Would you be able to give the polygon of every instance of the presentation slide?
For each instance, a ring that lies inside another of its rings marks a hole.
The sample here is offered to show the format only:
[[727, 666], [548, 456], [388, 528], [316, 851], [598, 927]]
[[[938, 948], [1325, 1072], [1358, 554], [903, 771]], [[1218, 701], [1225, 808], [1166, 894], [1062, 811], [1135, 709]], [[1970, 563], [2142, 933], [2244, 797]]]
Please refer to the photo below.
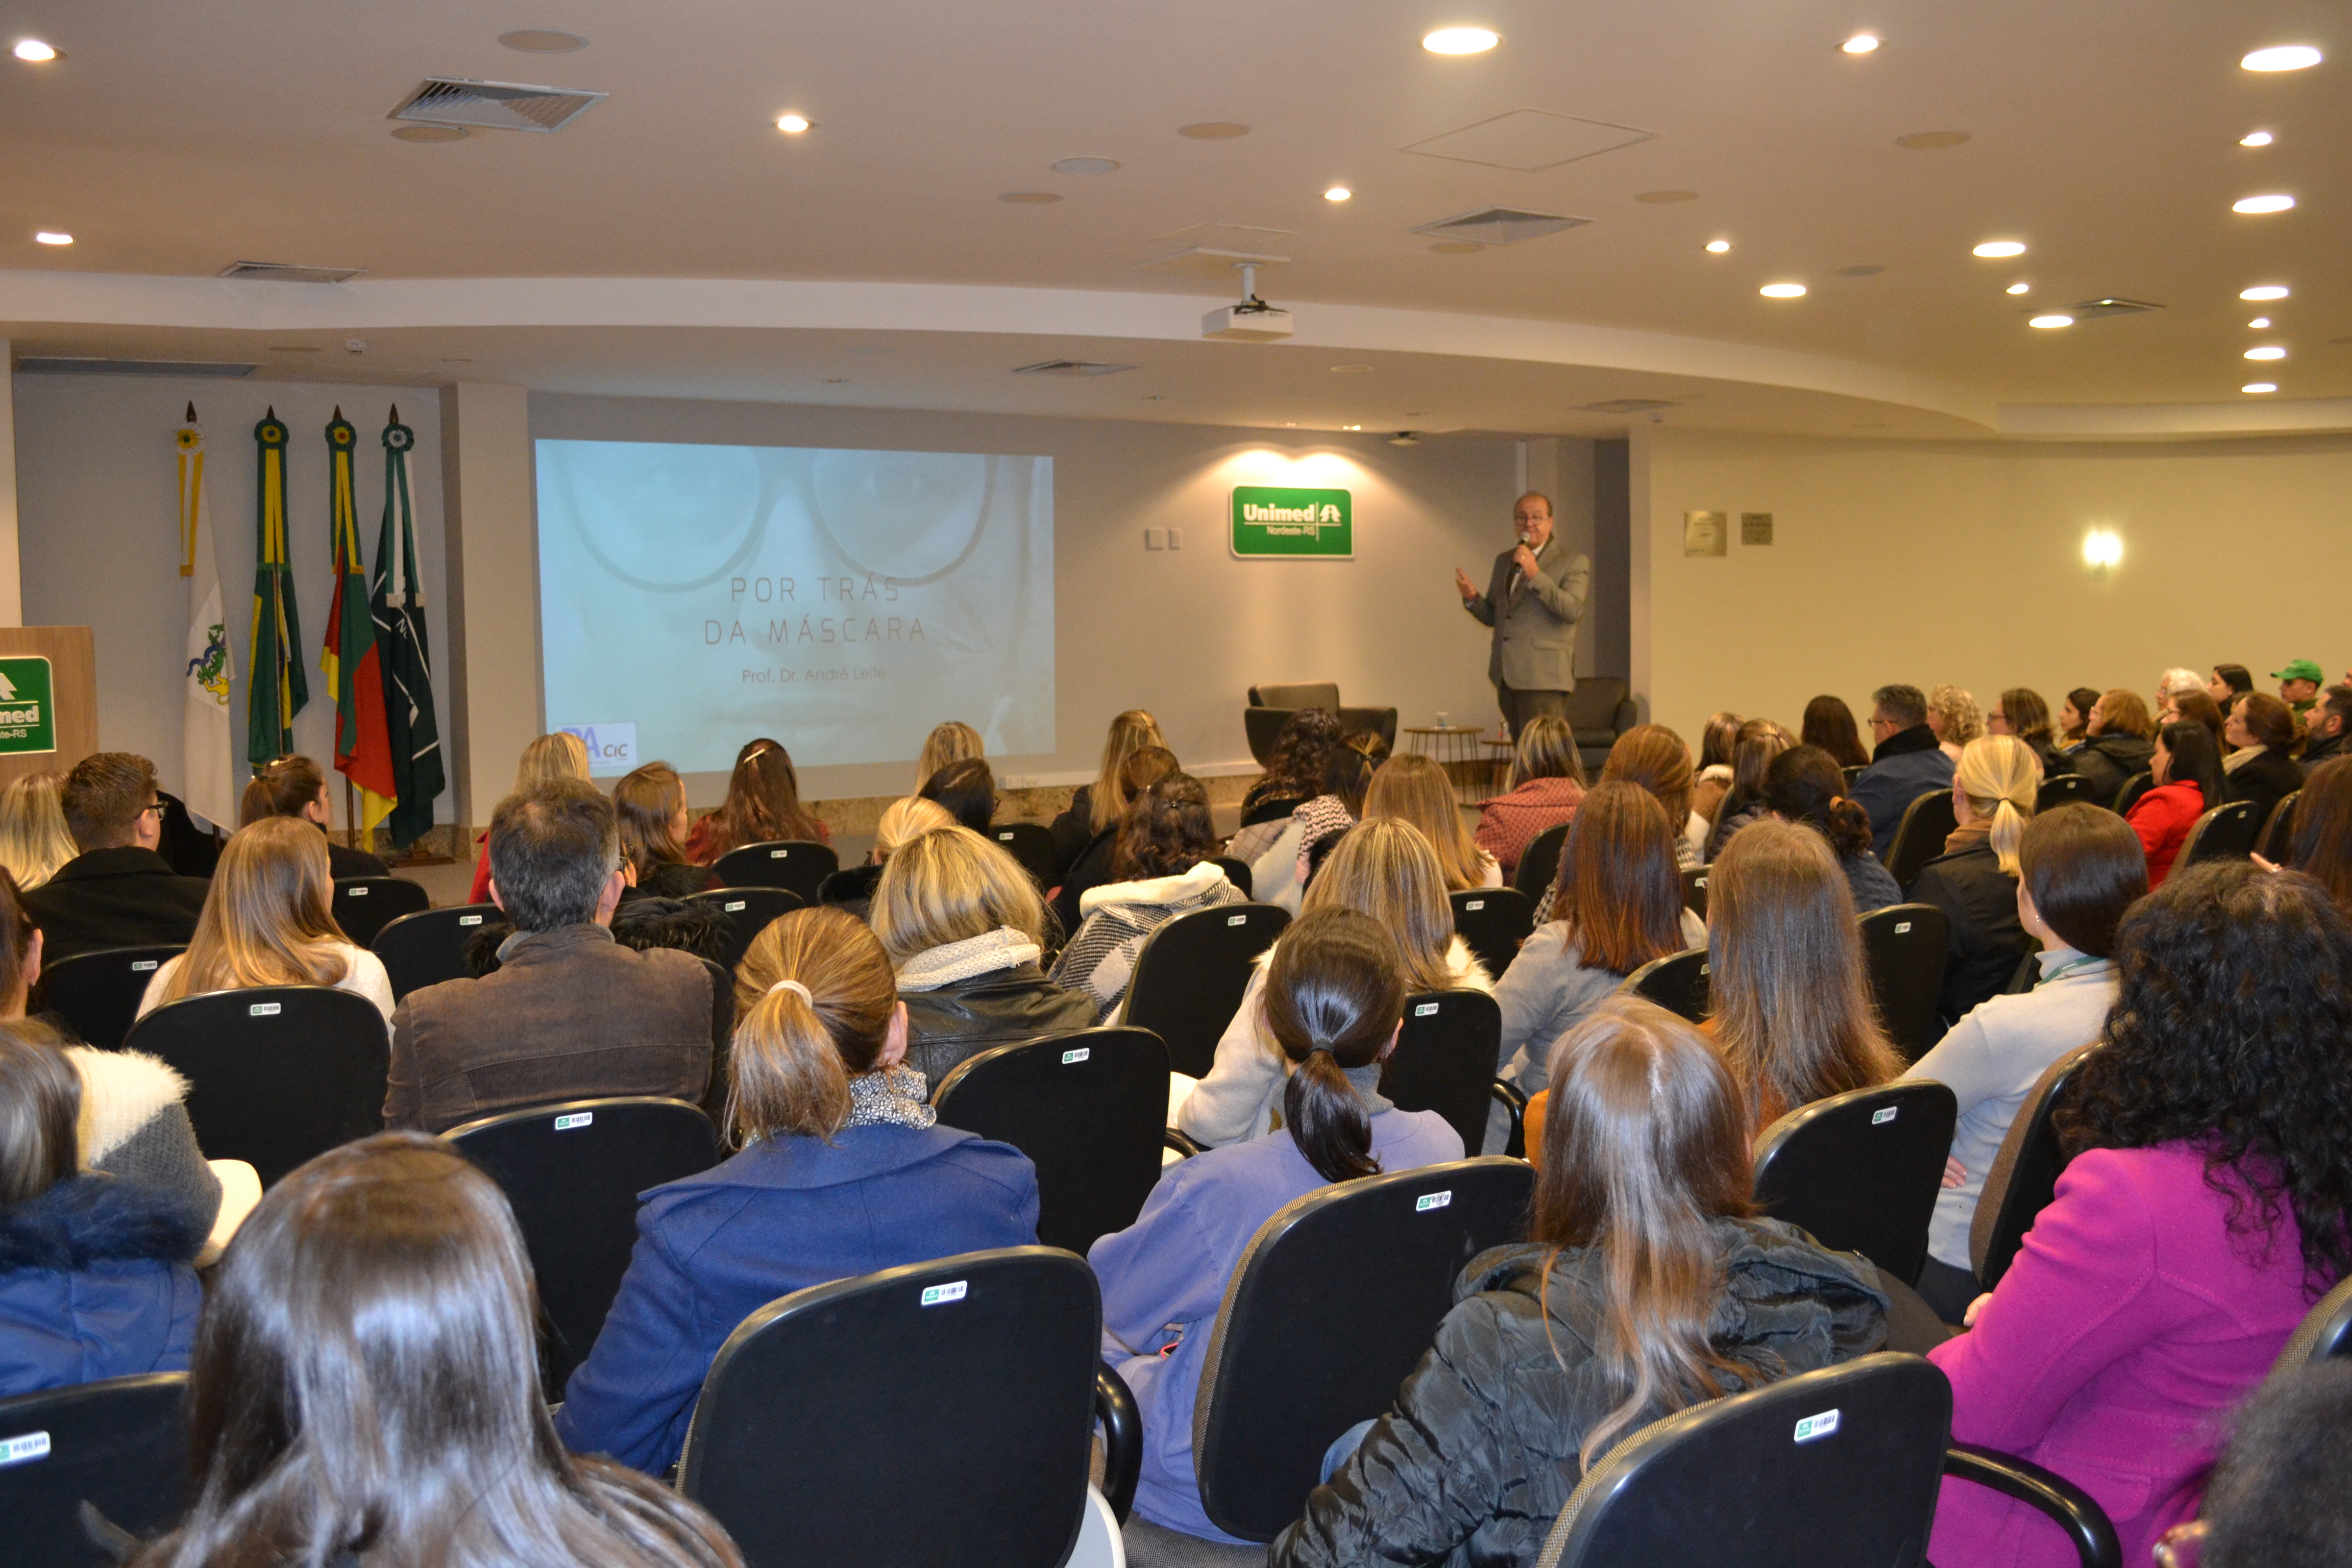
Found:
[[773, 735], [802, 766], [912, 762], [932, 726], [950, 718], [975, 725], [992, 756], [1051, 752], [1055, 748], [1052, 458], [1043, 457], [540, 439], [535, 445], [546, 721], [589, 740], [594, 773], [609, 776], [657, 758], [687, 772], [728, 772], [744, 741]]

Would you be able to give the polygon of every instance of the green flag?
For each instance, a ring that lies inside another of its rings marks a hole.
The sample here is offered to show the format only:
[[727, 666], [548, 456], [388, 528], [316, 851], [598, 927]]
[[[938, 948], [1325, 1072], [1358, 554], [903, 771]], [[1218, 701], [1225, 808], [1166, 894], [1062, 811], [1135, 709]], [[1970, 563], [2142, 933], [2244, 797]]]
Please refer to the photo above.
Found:
[[287, 517], [287, 426], [276, 417], [273, 405], [254, 430], [257, 447], [257, 553], [248, 696], [247, 762], [257, 769], [293, 751], [292, 721], [308, 700], [307, 679], [298, 649], [300, 638], [292, 575]]
[[431, 685], [424, 598], [418, 575], [407, 462], [415, 440], [413, 430], [398, 421], [396, 405], [381, 438], [385, 450], [385, 497], [371, 602], [396, 803], [385, 820], [394, 846], [404, 848], [433, 827], [433, 802], [445, 791], [446, 780]]

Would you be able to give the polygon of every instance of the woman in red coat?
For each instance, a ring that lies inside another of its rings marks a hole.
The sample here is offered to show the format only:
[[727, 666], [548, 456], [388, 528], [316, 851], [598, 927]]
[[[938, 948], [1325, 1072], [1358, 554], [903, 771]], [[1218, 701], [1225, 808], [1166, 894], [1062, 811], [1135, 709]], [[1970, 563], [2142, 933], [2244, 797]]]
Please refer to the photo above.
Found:
[[2210, 733], [2202, 723], [2192, 720], [2169, 722], [2161, 729], [2149, 767], [2154, 784], [2133, 805], [2126, 818], [2140, 838], [2147, 857], [2150, 889], [2161, 886], [2195, 822], [2208, 809], [2222, 801], [2221, 769]]

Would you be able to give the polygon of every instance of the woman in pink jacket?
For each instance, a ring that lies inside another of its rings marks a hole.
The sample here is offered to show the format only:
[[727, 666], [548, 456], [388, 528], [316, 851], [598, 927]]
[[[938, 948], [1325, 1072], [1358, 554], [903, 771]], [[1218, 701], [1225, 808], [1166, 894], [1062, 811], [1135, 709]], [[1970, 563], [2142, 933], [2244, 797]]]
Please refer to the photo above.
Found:
[[[2072, 1160], [1999, 1287], [1972, 1306], [1973, 1329], [1930, 1352], [1954, 1385], [1953, 1438], [2025, 1458], [2083, 1487], [2114, 1521], [2127, 1563], [2145, 1563], [2158, 1535], [2194, 1514], [2232, 1408], [2259, 1384], [2307, 1308], [2352, 1268], [2352, 927], [2311, 880], [2233, 861], [2185, 868], [2127, 915], [2119, 938], [2120, 994], [2056, 1124]], [[2077, 1561], [2071, 1544], [2043, 1515], [1971, 1483], [1946, 1479], [1928, 1556], [1953, 1568], [2064, 1568]]]

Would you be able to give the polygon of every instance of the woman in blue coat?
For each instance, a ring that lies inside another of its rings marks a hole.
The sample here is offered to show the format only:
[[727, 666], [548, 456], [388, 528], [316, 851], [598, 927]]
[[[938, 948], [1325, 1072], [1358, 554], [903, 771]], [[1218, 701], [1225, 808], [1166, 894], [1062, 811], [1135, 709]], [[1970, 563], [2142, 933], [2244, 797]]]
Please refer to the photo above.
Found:
[[[1164, 1527], [1211, 1540], [1234, 1542], [1208, 1520], [1200, 1500], [1192, 1449], [1192, 1421], [1201, 1373], [1226, 1286], [1257, 1229], [1286, 1205], [1328, 1184], [1458, 1159], [1465, 1152], [1461, 1137], [1437, 1113], [1399, 1111], [1377, 1092], [1382, 1063], [1395, 1046], [1405, 999], [1402, 958], [1385, 927], [1354, 910], [1334, 907], [1310, 911], [1291, 926], [1274, 952], [1264, 994], [1267, 1029], [1293, 1065], [1284, 1090], [1282, 1129], [1183, 1161], [1161, 1178], [1132, 1227], [1097, 1240], [1088, 1257], [1101, 1284], [1107, 1356], [1132, 1389], [1143, 1416], [1144, 1457], [1134, 1511]], [[1301, 1324], [1301, 1333], [1327, 1332], [1328, 1325]]]
[[717, 1351], [746, 1317], [774, 1300], [808, 1286], [973, 1250], [1034, 1244], [1038, 1203], [1034, 1169], [1018, 1150], [935, 1124], [921, 1075], [904, 1066], [908, 1025], [887, 954], [866, 926], [838, 909], [799, 910], [772, 922], [754, 942], [737, 973], [738, 1026], [730, 1058], [731, 1121], [742, 1151], [712, 1170], [646, 1194], [632, 1261], [592, 1352], [570, 1381], [557, 1431], [574, 1452], [601, 1453], [656, 1476], [678, 1459], [695, 1401]]

